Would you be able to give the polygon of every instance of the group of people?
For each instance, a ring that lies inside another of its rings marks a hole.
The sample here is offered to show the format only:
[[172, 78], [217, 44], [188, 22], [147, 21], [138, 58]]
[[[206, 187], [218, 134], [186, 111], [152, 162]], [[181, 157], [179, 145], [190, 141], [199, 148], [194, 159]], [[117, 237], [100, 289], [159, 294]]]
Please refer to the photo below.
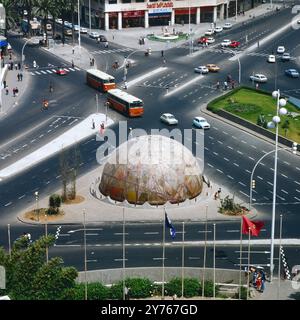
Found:
[[90, 58], [90, 66], [94, 66], [95, 64], [95, 59], [94, 58]]
[[251, 266], [249, 271], [251, 276], [250, 284], [258, 291], [262, 293], [263, 292], [265, 288], [265, 284], [266, 278], [265, 274], [262, 268], [255, 267]]
[[17, 75], [17, 79], [18, 81], [22, 81], [23, 79], [23, 74], [22, 73], [18, 73]]
[[[17, 87], [13, 88], [12, 92], [13, 90], [13, 95], [14, 97], [18, 96], [19, 91]], [[6, 89], [6, 93], [8, 96], [8, 89]]]

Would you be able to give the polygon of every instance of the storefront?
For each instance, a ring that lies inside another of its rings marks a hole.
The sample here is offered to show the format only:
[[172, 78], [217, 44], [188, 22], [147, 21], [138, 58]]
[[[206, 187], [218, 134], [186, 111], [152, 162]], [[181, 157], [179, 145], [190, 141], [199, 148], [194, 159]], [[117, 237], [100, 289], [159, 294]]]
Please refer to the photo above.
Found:
[[149, 26], [166, 26], [171, 25], [171, 18], [172, 14], [173, 2], [168, 1], [170, 2], [161, 2], [147, 3], [147, 7], [149, 16]]
[[110, 12], [109, 15], [109, 29], [117, 29], [118, 27], [118, 12]]
[[131, 11], [123, 12], [122, 15], [122, 24], [123, 28], [134, 27], [144, 27], [144, 11], [140, 10], [136, 11]]
[[201, 7], [200, 16], [200, 21], [203, 22], [212, 22], [213, 20], [213, 15], [214, 7], [212, 6], [209, 6], [205, 7]]
[[188, 24], [189, 22], [194, 24], [195, 22], [196, 24], [196, 16], [197, 8], [181, 8], [179, 9], [175, 9], [175, 23], [178, 24]]

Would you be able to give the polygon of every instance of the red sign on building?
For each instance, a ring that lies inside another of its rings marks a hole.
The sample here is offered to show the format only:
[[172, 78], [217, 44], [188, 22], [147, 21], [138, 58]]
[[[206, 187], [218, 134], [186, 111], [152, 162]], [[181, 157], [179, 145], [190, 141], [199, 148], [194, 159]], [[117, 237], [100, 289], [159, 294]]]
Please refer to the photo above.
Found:
[[173, 2], [169, 1], [171, 2], [159, 2], [151, 3], [147, 3], [147, 8], [150, 9], [167, 8], [172, 8], [173, 6]]
[[190, 11], [189, 10], [188, 8], [183, 8], [185, 9], [175, 9], [175, 14], [178, 15], [188, 15], [189, 13], [190, 12], [192, 14], [196, 14], [197, 8], [190, 8]]
[[144, 17], [144, 11], [140, 10], [136, 10], [138, 11], [130, 11], [122, 12], [123, 17], [126, 18], [142, 17]]

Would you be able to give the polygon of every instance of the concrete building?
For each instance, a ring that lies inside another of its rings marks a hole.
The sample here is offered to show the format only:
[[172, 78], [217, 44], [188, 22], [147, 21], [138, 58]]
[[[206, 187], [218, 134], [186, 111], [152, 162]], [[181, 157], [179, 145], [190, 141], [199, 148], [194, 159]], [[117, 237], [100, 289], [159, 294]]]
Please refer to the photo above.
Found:
[[0, 3], [0, 35], [4, 36], [6, 33], [6, 12], [4, 7], [2, 3]]
[[84, 4], [81, 9], [81, 16], [84, 23], [89, 24], [89, 11], [91, 11], [91, 20], [93, 28], [98, 28], [107, 30], [112, 29], [120, 29], [134, 27], [142, 27], [147, 28], [153, 26], [171, 26], [175, 24], [188, 24], [186, 23], [199, 24], [202, 22], [215, 22], [219, 19], [222, 20], [235, 15], [236, 9], [238, 13], [248, 10], [262, 2], [262, 0], [177, 0], [109, 0], [85, 0]]

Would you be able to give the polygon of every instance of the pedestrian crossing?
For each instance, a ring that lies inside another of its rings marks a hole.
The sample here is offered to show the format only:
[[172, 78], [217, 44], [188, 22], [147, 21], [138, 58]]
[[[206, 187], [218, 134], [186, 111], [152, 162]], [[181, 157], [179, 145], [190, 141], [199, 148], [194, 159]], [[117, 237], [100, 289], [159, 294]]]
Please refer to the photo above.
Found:
[[91, 54], [106, 54], [111, 53], [126, 52], [133, 51], [133, 49], [129, 48], [121, 48], [117, 49], [113, 49], [101, 50], [96, 50], [91, 52]]
[[[56, 71], [59, 69], [55, 69], [49, 68], [51, 69], [45, 69], [31, 70], [30, 73], [33, 76], [39, 75], [43, 75], [56, 74]], [[81, 69], [77, 67], [66, 67], [61, 69], [65, 70], [67, 72], [73, 72], [80, 71]]]

